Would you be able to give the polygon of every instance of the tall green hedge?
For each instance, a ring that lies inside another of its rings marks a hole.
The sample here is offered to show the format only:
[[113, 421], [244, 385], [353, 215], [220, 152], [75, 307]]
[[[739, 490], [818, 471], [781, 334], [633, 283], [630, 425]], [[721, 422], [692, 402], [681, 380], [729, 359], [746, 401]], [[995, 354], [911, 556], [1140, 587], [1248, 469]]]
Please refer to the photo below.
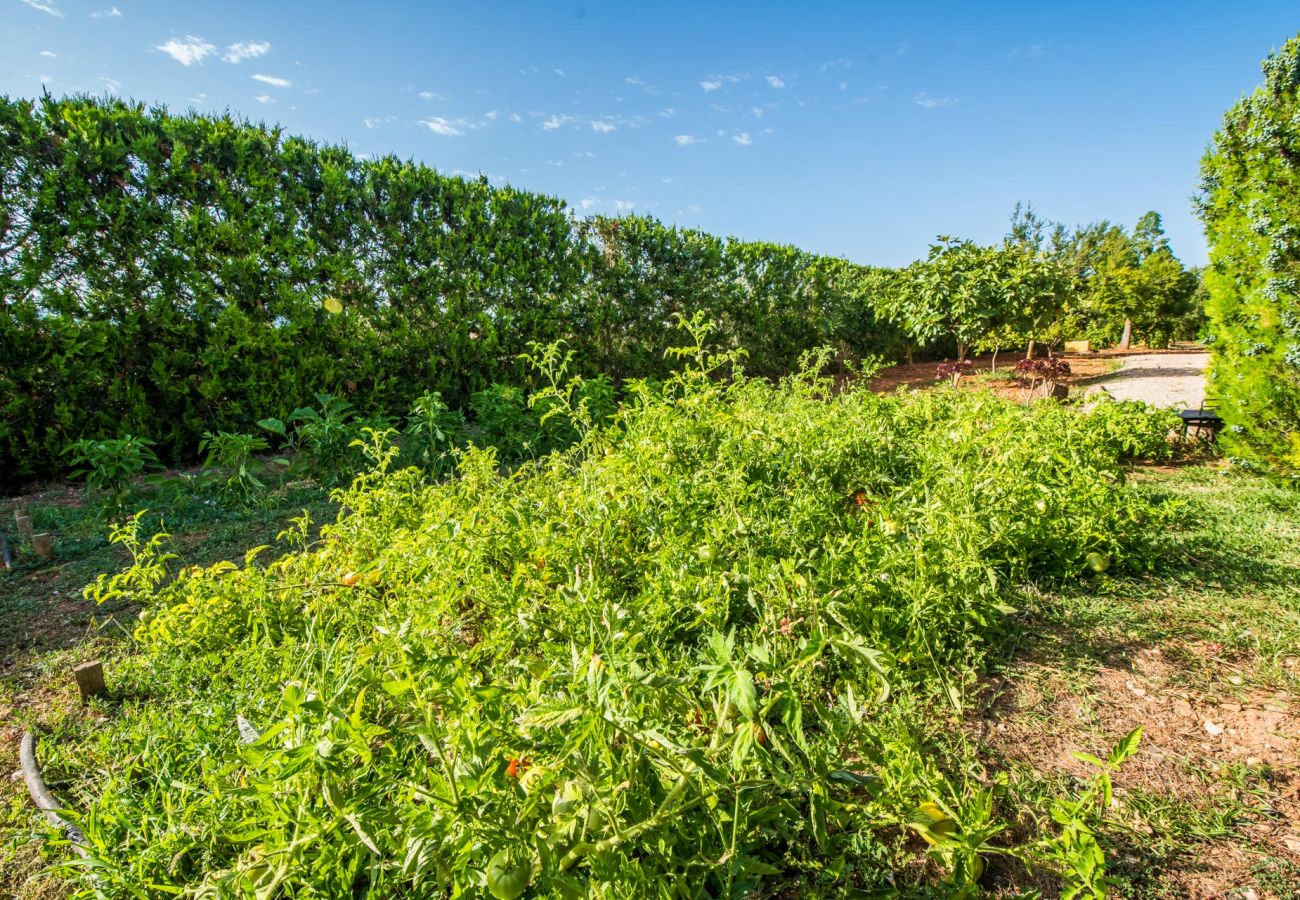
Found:
[[[399, 413], [424, 390], [439, 389], [455, 404], [490, 382], [523, 379], [518, 356], [533, 341], [568, 340], [580, 367], [621, 377], [663, 375], [674, 314], [700, 311], [720, 324], [717, 341], [749, 348], [753, 371], [772, 375], [787, 370], [809, 348], [832, 342], [847, 355], [890, 354], [902, 343], [897, 329], [876, 319], [870, 301], [873, 270], [782, 246], [724, 239], [638, 217], [577, 219], [560, 199], [448, 176], [394, 156], [373, 160], [226, 116], [178, 115], [113, 99], [45, 97], [35, 101], [0, 99], [0, 484], [59, 472], [59, 453], [72, 439], [131, 433], [152, 438], [165, 459], [185, 459], [206, 429], [249, 429], [260, 416], [283, 416], [319, 391], [341, 393], [369, 411]], [[327, 312], [329, 298], [341, 301], [343, 313]]]
[[1263, 62], [1264, 84], [1229, 110], [1203, 161], [1200, 206], [1210, 246], [1211, 264], [1204, 277], [1209, 290], [1207, 312], [1214, 337], [1210, 389], [1218, 395], [1222, 414], [1229, 426], [1225, 439], [1235, 455], [1292, 474], [1300, 473], [1300, 40], [1297, 36]]

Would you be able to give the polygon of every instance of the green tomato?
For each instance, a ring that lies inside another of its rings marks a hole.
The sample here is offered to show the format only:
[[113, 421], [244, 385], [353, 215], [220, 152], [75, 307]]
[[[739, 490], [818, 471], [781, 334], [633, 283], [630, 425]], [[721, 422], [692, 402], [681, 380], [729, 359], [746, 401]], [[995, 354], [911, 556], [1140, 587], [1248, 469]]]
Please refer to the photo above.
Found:
[[713, 549], [708, 545], [703, 545], [698, 548], [697, 553], [700, 560], [704, 562], [712, 562], [715, 555]]
[[582, 798], [581, 788], [575, 781], [567, 781], [558, 787], [552, 802], [552, 816], [560, 817], [570, 812], [578, 805]]
[[527, 860], [513, 861], [508, 848], [502, 848], [490, 860], [486, 869], [487, 885], [490, 894], [498, 900], [515, 900], [525, 892], [531, 879], [532, 871], [531, 862]]
[[1103, 573], [1109, 568], [1110, 562], [1109, 557], [1094, 551], [1087, 554], [1085, 561], [1086, 566], [1094, 573]]

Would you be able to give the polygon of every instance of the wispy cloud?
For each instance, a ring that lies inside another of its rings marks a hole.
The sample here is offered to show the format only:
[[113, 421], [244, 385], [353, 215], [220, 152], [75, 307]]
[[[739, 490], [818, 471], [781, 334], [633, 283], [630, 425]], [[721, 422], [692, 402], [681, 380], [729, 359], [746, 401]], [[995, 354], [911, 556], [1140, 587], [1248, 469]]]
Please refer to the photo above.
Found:
[[290, 80], [283, 78], [259, 73], [251, 76], [253, 80], [278, 88], [288, 88], [293, 84]]
[[751, 109], [751, 113], [754, 118], [762, 118], [765, 114], [765, 110], [761, 107], [757, 106], [753, 106]]
[[616, 126], [608, 122], [598, 120], [591, 122], [591, 128], [598, 133], [610, 133], [617, 130]]
[[599, 202], [598, 198], [591, 197], [587, 197], [579, 200], [579, 206], [585, 210], [590, 208]]
[[575, 117], [567, 115], [551, 115], [542, 125], [543, 130], [556, 130], [576, 121]]
[[826, 73], [832, 70], [839, 69], [849, 69], [853, 64], [847, 59], [838, 58], [825, 61], [819, 66], [819, 73]]
[[47, 50], [42, 50], [39, 55], [46, 58], [58, 58], [54, 52]]
[[260, 94], [254, 98], [259, 102], [265, 104], [273, 104], [277, 102], [275, 98], [268, 94]]
[[614, 204], [615, 211], [624, 212], [632, 211], [637, 205], [635, 201], [620, 200], [616, 200]]
[[732, 140], [737, 144], [743, 146], [749, 146], [753, 143], [751, 135], [747, 132], [740, 132], [732, 136]]
[[926, 109], [944, 108], [953, 106], [957, 101], [955, 98], [947, 96], [941, 97], [930, 97], [926, 92], [921, 92], [914, 97], [914, 102], [918, 105]]
[[122, 12], [115, 6], [109, 7], [111, 8], [95, 11], [90, 13], [90, 17], [94, 19], [101, 19], [122, 17]]
[[114, 79], [101, 76], [98, 80], [104, 83], [106, 93], [117, 94], [120, 86], [120, 82]]
[[263, 41], [247, 41], [233, 43], [227, 47], [223, 57], [224, 62], [236, 64], [244, 60], [263, 56], [271, 50], [271, 42]]
[[700, 142], [700, 139], [690, 134], [675, 135], [674, 140], [678, 146], [688, 146]]
[[769, 75], [765, 77], [765, 79], [769, 86], [773, 88], [778, 89], [786, 87], [786, 83], [782, 77], [778, 75]]
[[66, 15], [60, 10], [47, 0], [20, 0], [25, 4], [34, 9], [48, 14], [54, 17], [62, 18]]
[[720, 88], [727, 83], [735, 84], [743, 80], [748, 76], [733, 74], [723, 74], [721, 75], [711, 75], [706, 79], [699, 82], [700, 87], [706, 92], [711, 92]]
[[200, 37], [189, 35], [182, 38], [173, 38], [155, 47], [187, 67], [202, 62], [204, 58], [215, 52], [217, 48], [209, 42]]
[[373, 129], [390, 122], [394, 120], [394, 116], [383, 116], [381, 117], [369, 117], [363, 118], [362, 122], [367, 129]]
[[436, 134], [447, 136], [459, 136], [464, 134], [465, 124], [463, 120], [452, 120], [442, 117], [433, 117], [420, 122]]

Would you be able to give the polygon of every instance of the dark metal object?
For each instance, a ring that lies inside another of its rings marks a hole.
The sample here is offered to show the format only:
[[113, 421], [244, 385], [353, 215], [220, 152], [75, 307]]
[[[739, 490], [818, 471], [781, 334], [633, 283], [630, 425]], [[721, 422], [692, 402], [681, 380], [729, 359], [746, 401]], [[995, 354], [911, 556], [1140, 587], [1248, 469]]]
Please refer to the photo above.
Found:
[[24, 734], [20, 747], [20, 766], [29, 794], [51, 824], [63, 829], [72, 844], [79, 854], [85, 855], [85, 838], [81, 830], [61, 816], [58, 811], [63, 808], [51, 794], [43, 779], [34, 752], [34, 735], [29, 731]]

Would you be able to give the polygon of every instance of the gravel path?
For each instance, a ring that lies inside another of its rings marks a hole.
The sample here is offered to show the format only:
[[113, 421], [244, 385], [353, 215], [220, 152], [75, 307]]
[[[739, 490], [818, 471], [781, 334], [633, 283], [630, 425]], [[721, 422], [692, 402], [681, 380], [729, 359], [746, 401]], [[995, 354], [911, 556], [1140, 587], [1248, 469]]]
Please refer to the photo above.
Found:
[[1142, 354], [1123, 358], [1123, 367], [1101, 383], [1116, 399], [1140, 400], [1157, 406], [1197, 409], [1203, 401], [1205, 389], [1204, 371], [1208, 363], [1209, 354], [1204, 352]]

